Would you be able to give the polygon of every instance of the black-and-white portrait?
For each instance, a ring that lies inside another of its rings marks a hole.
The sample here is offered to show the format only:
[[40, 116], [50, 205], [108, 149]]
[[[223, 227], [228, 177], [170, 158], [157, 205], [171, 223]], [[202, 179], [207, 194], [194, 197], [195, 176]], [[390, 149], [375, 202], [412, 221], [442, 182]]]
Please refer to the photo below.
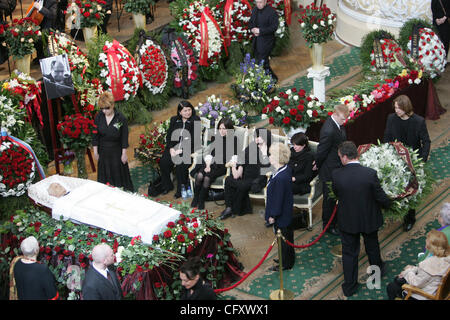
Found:
[[43, 77], [44, 84], [47, 96], [47, 100], [49, 100], [70, 95], [75, 93], [68, 58], [66, 54], [51, 57], [40, 60], [40, 64]]

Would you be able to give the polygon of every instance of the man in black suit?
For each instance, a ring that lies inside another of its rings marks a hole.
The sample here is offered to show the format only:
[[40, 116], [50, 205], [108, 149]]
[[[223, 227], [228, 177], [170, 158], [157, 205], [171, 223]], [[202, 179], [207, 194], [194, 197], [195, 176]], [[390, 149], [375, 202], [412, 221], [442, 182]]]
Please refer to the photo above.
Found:
[[91, 265], [86, 273], [82, 288], [82, 299], [87, 300], [121, 300], [122, 294], [121, 286], [114, 270], [110, 267], [114, 262], [114, 254], [112, 249], [106, 244], [102, 243], [94, 247], [92, 252], [93, 264]]
[[278, 29], [279, 19], [278, 13], [269, 5], [267, 5], [267, 0], [255, 0], [256, 6], [252, 9], [252, 13], [249, 22], [249, 27], [254, 37], [253, 42], [253, 47], [255, 60], [259, 64], [263, 61], [265, 70], [270, 73], [277, 83], [278, 78], [270, 67], [269, 57], [275, 45], [275, 33]]
[[379, 267], [383, 276], [385, 272], [384, 263], [381, 259], [378, 237], [378, 229], [383, 225], [383, 218], [380, 206], [386, 208], [390, 206], [391, 201], [381, 187], [376, 170], [362, 166], [357, 160], [358, 154], [356, 146], [352, 141], [345, 141], [339, 146], [338, 154], [343, 166], [332, 173], [332, 189], [338, 200], [337, 215], [337, 223], [341, 234], [342, 248], [342, 259], [344, 275], [344, 281], [342, 288], [345, 296], [352, 296], [358, 289], [358, 259], [360, 248], [360, 235], [362, 234], [366, 251], [370, 265]]
[[[338, 156], [338, 148], [341, 143], [346, 140], [346, 133], [343, 125], [349, 114], [348, 106], [344, 105], [335, 106], [333, 114], [325, 121], [321, 129], [319, 143], [316, 154], [314, 169], [319, 169], [319, 177], [322, 182], [323, 197], [322, 214], [323, 228], [327, 225], [331, 217], [336, 201], [330, 198], [329, 195], [328, 182], [331, 181], [331, 175], [333, 170], [341, 167], [341, 162]], [[334, 219], [326, 231], [334, 235], [340, 235], [336, 228], [336, 220]]]

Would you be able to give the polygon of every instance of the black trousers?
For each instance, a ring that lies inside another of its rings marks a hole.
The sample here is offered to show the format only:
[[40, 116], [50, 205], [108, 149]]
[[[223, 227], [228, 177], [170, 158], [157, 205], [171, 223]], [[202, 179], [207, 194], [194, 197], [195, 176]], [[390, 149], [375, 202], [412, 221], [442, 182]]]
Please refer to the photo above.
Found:
[[[282, 263], [282, 267], [285, 268], [291, 269], [294, 265], [295, 261], [295, 249], [284, 241], [282, 241], [281, 247]], [[274, 229], [274, 233], [277, 234], [277, 230], [280, 229], [282, 234], [289, 242], [294, 243], [294, 232], [291, 226], [285, 227], [277, 227], [275, 221]]]
[[274, 80], [278, 82], [278, 78], [270, 66], [270, 61], [269, 56], [270, 50], [269, 53], [259, 53], [256, 49], [254, 53], [255, 57], [256, 63], [260, 64], [262, 60], [263, 62], [263, 66], [265, 70], [271, 74], [272, 78], [276, 79]]
[[303, 183], [299, 184], [300, 183], [293, 183], [292, 186], [293, 194], [297, 194], [302, 195], [308, 193], [310, 193], [311, 189], [311, 188], [308, 182], [307, 184]]
[[416, 216], [415, 218], [416, 212], [416, 210], [414, 209], [410, 209], [407, 214], [407, 215], [404, 216], [404, 223], [406, 224], [410, 223], [414, 224], [416, 221]]
[[246, 213], [252, 212], [252, 208], [249, 196], [249, 192], [252, 184], [253, 179], [235, 179], [231, 176], [228, 176], [225, 181], [224, 198], [226, 207], [231, 207], [233, 215], [242, 215]]
[[[323, 196], [322, 211], [322, 215], [323, 229], [327, 225], [331, 217], [336, 204], [336, 200], [329, 198], [329, 193], [327, 181], [323, 181], [322, 184]], [[337, 227], [336, 226], [336, 220], [337, 222], [336, 216], [335, 216], [329, 227], [329, 229]]]
[[177, 183], [177, 193], [181, 194], [181, 184], [187, 185], [189, 183], [188, 172], [189, 168], [191, 164], [186, 162], [179, 164], [175, 165], [170, 154], [169, 149], [166, 149], [163, 154], [159, 163], [161, 176], [162, 189], [168, 191], [173, 190], [174, 186], [172, 181], [170, 175], [175, 166], [175, 171]]
[[364, 240], [365, 250], [367, 254], [370, 265], [375, 265], [379, 266], [381, 271], [382, 263], [378, 239], [378, 231], [373, 232], [368, 234], [364, 233], [359, 233], [353, 234], [344, 232], [340, 229], [342, 246], [342, 258], [344, 277], [344, 282], [342, 286], [343, 291], [346, 296], [352, 295], [358, 287], [358, 258], [360, 250], [360, 235], [362, 234]]

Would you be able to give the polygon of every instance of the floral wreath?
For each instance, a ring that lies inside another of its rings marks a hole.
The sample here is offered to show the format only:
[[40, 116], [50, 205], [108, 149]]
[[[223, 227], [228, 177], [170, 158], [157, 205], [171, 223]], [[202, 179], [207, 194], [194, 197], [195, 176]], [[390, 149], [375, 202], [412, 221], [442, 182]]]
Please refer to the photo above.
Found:
[[222, 0], [217, 7], [218, 8], [217, 17], [219, 21], [223, 21], [223, 24], [225, 43], [228, 47], [233, 42], [237, 42], [245, 45], [249, 44], [252, 38], [252, 34], [248, 26], [252, 12], [251, 7], [247, 0]]
[[[125, 47], [115, 40], [112, 42], [106, 41], [102, 51], [99, 55], [100, 78], [105, 79], [106, 86], [105, 90], [111, 89], [112, 92], [116, 101], [124, 100], [128, 100], [132, 97], [136, 96], [138, 90], [142, 83], [142, 77], [139, 69], [134, 59]], [[120, 69], [113, 68], [110, 71], [109, 59]]]
[[[386, 65], [390, 65], [391, 63], [395, 63], [397, 60], [397, 56], [403, 56], [403, 52], [401, 48], [394, 39], [380, 39], [381, 50], [382, 52], [383, 60]], [[371, 63], [371, 70], [374, 72], [378, 71], [377, 70], [374, 50], [373, 49], [370, 55]]]
[[[424, 67], [424, 71], [430, 74], [430, 78], [434, 78], [439, 75], [444, 71], [447, 62], [444, 45], [434, 31], [428, 28], [420, 28], [419, 31], [420, 40], [419, 41], [419, 53], [418, 62]], [[407, 53], [411, 57], [411, 41], [408, 41], [407, 48], [408, 48]]]
[[0, 195], [3, 197], [14, 196], [18, 197], [24, 194], [32, 183], [35, 176], [35, 163], [29, 152], [15, 143], [2, 139], [0, 147]]
[[197, 74], [198, 68], [197, 61], [192, 48], [182, 37], [178, 37], [172, 44], [170, 54], [171, 59], [175, 65], [176, 69], [174, 79], [174, 87], [179, 89], [182, 85], [182, 74], [183, 62], [179, 55], [175, 41], [176, 41], [181, 45], [180, 49], [182, 49], [185, 56], [186, 56], [187, 68], [187, 81], [184, 85], [191, 86], [193, 82], [197, 80], [198, 75]]
[[168, 77], [168, 64], [165, 56], [163, 51], [160, 46], [149, 39], [146, 39], [144, 43], [140, 46], [139, 51], [139, 60], [138, 64], [141, 71], [144, 85], [148, 88], [150, 92], [154, 94], [158, 94], [163, 92], [166, 86]]
[[[1, 128], [5, 128], [9, 132], [19, 127], [24, 124], [23, 120], [26, 116], [25, 109], [19, 107], [11, 98], [4, 95], [0, 95], [0, 124]], [[3, 86], [3, 88], [8, 89], [8, 85], [6, 82]]]
[[[220, 25], [216, 23], [217, 12], [216, 8], [210, 8], [201, 0], [199, 1], [195, 1], [189, 4], [189, 7], [183, 9], [183, 14], [179, 22], [179, 24], [182, 28], [188, 40], [193, 47], [200, 55], [202, 58], [202, 49], [206, 49], [207, 53], [205, 56], [207, 66], [217, 67], [222, 52], [223, 38], [220, 29]], [[206, 47], [201, 43], [206, 41], [202, 37], [201, 26], [202, 24], [202, 15], [206, 21], [207, 27], [207, 39], [208, 45]], [[204, 13], [206, 12], [210, 11], [210, 15]]]

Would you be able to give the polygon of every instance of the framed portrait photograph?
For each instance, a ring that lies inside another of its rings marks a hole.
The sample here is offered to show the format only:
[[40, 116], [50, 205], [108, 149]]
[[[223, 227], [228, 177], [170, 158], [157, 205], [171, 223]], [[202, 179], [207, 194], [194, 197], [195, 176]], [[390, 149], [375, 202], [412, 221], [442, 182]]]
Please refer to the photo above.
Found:
[[76, 93], [73, 85], [69, 62], [66, 54], [61, 54], [63, 55], [54, 56], [43, 59], [40, 59], [40, 63], [47, 100], [50, 100], [69, 95]]

